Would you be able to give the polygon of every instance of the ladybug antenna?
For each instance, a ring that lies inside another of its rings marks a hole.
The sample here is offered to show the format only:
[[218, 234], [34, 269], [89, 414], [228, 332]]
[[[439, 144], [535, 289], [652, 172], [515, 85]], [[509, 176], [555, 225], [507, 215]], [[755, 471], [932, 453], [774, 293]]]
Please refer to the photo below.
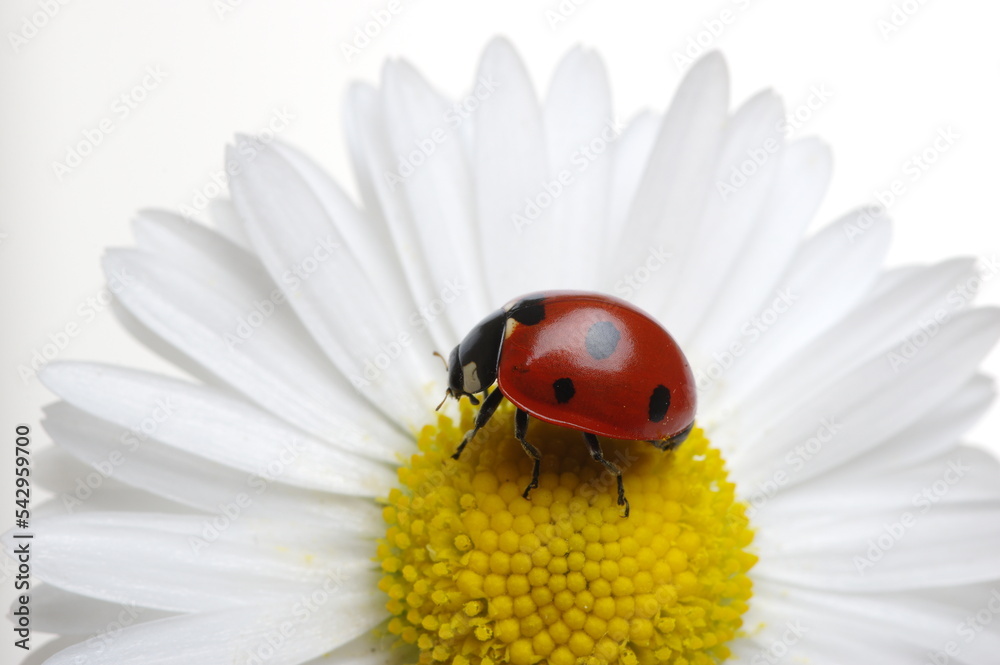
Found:
[[448, 363], [444, 356], [435, 350], [433, 354], [441, 359], [445, 367], [446, 372], [449, 370]]
[[448, 398], [448, 397], [452, 396], [452, 392], [450, 388], [448, 389], [447, 389], [445, 394], [443, 398], [440, 403], [439, 403], [435, 409], [435, 411], [438, 411]]

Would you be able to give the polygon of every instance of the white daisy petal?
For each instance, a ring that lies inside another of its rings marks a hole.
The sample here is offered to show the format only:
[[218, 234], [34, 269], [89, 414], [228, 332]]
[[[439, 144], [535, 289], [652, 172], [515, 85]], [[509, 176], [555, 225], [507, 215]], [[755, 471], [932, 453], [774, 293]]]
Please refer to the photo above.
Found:
[[[91, 513], [34, 520], [36, 551], [32, 561], [35, 576], [67, 591], [117, 603], [133, 602], [141, 606], [168, 611], [201, 611], [231, 607], [250, 602], [277, 602], [291, 594], [307, 593], [328, 578], [335, 577], [344, 588], [359, 592], [373, 589], [379, 576], [371, 567], [366, 541], [343, 536], [325, 537], [280, 523], [240, 518], [237, 506], [230, 517], [164, 515], [127, 513]], [[316, 547], [323, 547], [325, 564], [318, 567], [312, 560]], [[14, 549], [9, 535], [3, 536], [6, 546]]]
[[318, 199], [346, 245], [359, 260], [359, 267], [393, 312], [409, 312], [416, 308], [408, 289], [399, 286], [406, 283], [398, 263], [384, 247], [391, 245], [391, 239], [382, 219], [376, 214], [362, 213], [340, 188], [331, 177], [302, 152], [279, 141], [272, 144], [277, 153], [295, 169]]
[[890, 438], [876, 449], [836, 470], [836, 473], [880, 475], [894, 468], [910, 466], [952, 449], [957, 441], [988, 411], [996, 396], [996, 388], [992, 379], [978, 374], [964, 384], [957, 392], [908, 428]]
[[721, 382], [727, 390], [740, 391], [739, 384], [744, 381], [753, 382], [827, 329], [855, 307], [867, 293], [876, 279], [889, 246], [890, 230], [887, 220], [876, 221], [860, 239], [849, 239], [844, 232], [844, 226], [853, 223], [854, 215], [849, 216], [829, 225], [803, 243], [786, 272], [779, 281], [779, 286], [768, 306], [743, 325], [726, 348], [739, 344], [742, 352], [734, 357]]
[[329, 363], [285, 301], [276, 283], [270, 279], [260, 263], [254, 256], [208, 229], [163, 211], [147, 210], [141, 213], [133, 223], [136, 239], [140, 248], [158, 256], [162, 262], [179, 271], [197, 283], [202, 289], [209, 287], [227, 302], [243, 307], [242, 315], [233, 318], [224, 337], [231, 352], [244, 351], [253, 356], [253, 349], [263, 348], [273, 350], [279, 345], [293, 345], [303, 361], [301, 365], [282, 369], [289, 373], [294, 369], [294, 385], [304, 392], [330, 393], [329, 384], [339, 385], [345, 402], [354, 405], [363, 412], [371, 410]]
[[[631, 205], [640, 184], [652, 151], [661, 122], [658, 116], [648, 111], [642, 113], [631, 119], [611, 148], [613, 160], [610, 177], [608, 211], [608, 220], [603, 231], [603, 237], [610, 249], [619, 245], [625, 227]], [[608, 282], [603, 288], [620, 296], [625, 294], [625, 283], [618, 281], [623, 276], [611, 274]], [[597, 237], [594, 241], [599, 241], [601, 237]]]
[[356, 180], [366, 216], [377, 223], [378, 227], [386, 229], [386, 245], [390, 244], [391, 235], [380, 207], [376, 186], [377, 179], [385, 180], [385, 174], [379, 171], [376, 162], [384, 158], [380, 151], [376, 157], [376, 151], [372, 150], [372, 139], [380, 134], [384, 125], [377, 103], [378, 91], [368, 83], [357, 81], [348, 86], [342, 111], [345, 137], [353, 168], [352, 172]]
[[[108, 477], [202, 511], [221, 514], [234, 502], [241, 508], [241, 514], [294, 524], [307, 523], [309, 528], [360, 534], [375, 538], [381, 533], [381, 518], [378, 508], [368, 500], [305, 489], [274, 482], [271, 476], [280, 477], [280, 468], [269, 469], [267, 475], [250, 474], [151, 439], [140, 441], [128, 431], [61, 402], [46, 409], [45, 430], [61, 447], [96, 470], [100, 477]], [[90, 503], [90, 485], [85, 481], [82, 490], [73, 485], [67, 497]], [[77, 472], [77, 480], [93, 473]]]
[[836, 505], [840, 517], [845, 519], [871, 511], [910, 511], [917, 516], [931, 510], [943, 501], [954, 503], [1000, 500], [1000, 486], [995, 482], [1000, 470], [1000, 462], [984, 451], [967, 447], [959, 447], [913, 466], [897, 468], [879, 475], [863, 474], [859, 477], [840, 471], [813, 480], [807, 485], [799, 485], [776, 495], [754, 514], [754, 524], [767, 525], [759, 531], [765, 541], [775, 540], [779, 543], [795, 540], [797, 530], [806, 525], [828, 521], [829, 506]]
[[271, 665], [298, 665], [352, 640], [377, 624], [384, 612], [377, 597], [369, 593], [323, 591], [324, 602], [310, 604], [308, 596], [298, 600], [168, 618], [127, 628], [101, 649], [82, 643], [61, 652], [45, 663], [49, 665], [74, 665], [83, 662], [93, 665], [186, 665], [193, 662], [202, 665], [231, 665], [235, 662], [251, 662], [255, 659], [265, 659]]
[[395, 481], [395, 474], [387, 465], [359, 456], [363, 453], [368, 454], [376, 442], [360, 431], [343, 429], [333, 447], [295, 430], [252, 406], [217, 390], [135, 370], [80, 363], [48, 365], [40, 377], [47, 387], [75, 406], [128, 430], [118, 437], [131, 449], [150, 437], [191, 453], [243, 471], [301, 487], [372, 497], [384, 495]]
[[181, 373], [207, 385], [212, 385], [218, 387], [230, 387], [227, 381], [213, 372], [179, 347], [168, 341], [150, 328], [141, 319], [126, 308], [120, 301], [116, 300], [112, 305], [112, 313], [117, 321], [127, 333], [140, 344], [157, 355], [167, 363], [177, 368]]
[[396, 638], [387, 634], [380, 639], [374, 632], [369, 632], [319, 658], [309, 661], [306, 665], [334, 664], [341, 665], [401, 665], [407, 662], [414, 662], [419, 655], [415, 648], [404, 648], [394, 644]]
[[607, 223], [610, 176], [613, 157], [613, 147], [621, 131], [614, 119], [611, 105], [609, 84], [603, 61], [594, 53], [577, 47], [567, 55], [556, 69], [545, 99], [543, 117], [548, 156], [547, 160], [554, 175], [564, 174], [566, 183], [562, 192], [553, 198], [550, 219], [546, 221], [548, 236], [557, 238], [561, 250], [550, 254], [552, 269], [565, 279], [565, 285], [580, 289], [595, 288], [605, 256], [605, 248], [600, 239]]
[[261, 270], [260, 264], [250, 252], [208, 228], [163, 210], [147, 209], [140, 212], [133, 221], [133, 230], [138, 248], [161, 257], [165, 262], [185, 271], [193, 272], [207, 285], [237, 290], [241, 288], [266, 297], [275, 286]]
[[892, 665], [911, 665], [920, 655], [908, 641], [894, 641], [891, 649], [885, 651], [879, 647], [888, 642], [888, 636], [872, 633], [882, 627], [873, 628], [871, 621], [839, 616], [835, 612], [811, 609], [794, 610], [800, 599], [797, 593], [787, 592], [782, 596], [769, 595], [759, 603], [760, 613], [767, 617], [767, 622], [761, 625], [752, 642], [738, 641], [734, 646], [732, 662], [754, 664], [772, 662], [805, 662], [811, 665], [840, 665], [844, 663], [861, 663], [873, 653], [878, 653], [879, 661]]
[[[477, 229], [470, 221], [474, 214], [474, 198], [471, 187], [471, 175], [465, 151], [458, 131], [464, 119], [405, 61], [387, 63], [383, 72], [382, 112], [390, 151], [396, 158], [389, 167], [398, 178], [389, 188], [392, 196], [410, 212], [398, 222], [412, 225], [405, 233], [402, 253], [429, 275], [433, 293], [449, 297], [445, 316], [436, 315], [428, 321], [435, 329], [435, 339], [453, 343], [487, 312], [497, 307], [487, 297], [480, 256], [472, 249], [479, 245]], [[479, 104], [490, 104], [490, 86], [477, 86]]]
[[179, 504], [125, 484], [116, 478], [113, 470], [102, 464], [103, 473], [72, 456], [59, 446], [42, 449], [35, 458], [35, 465], [32, 476], [37, 487], [47, 490], [53, 494], [51, 498], [36, 505], [32, 510], [32, 517], [45, 517], [66, 515], [84, 511], [114, 511], [190, 514], [191, 510]]
[[[867, 662], [874, 646], [888, 638], [895, 647], [891, 650], [878, 649], [880, 663], [884, 653], [890, 663], [924, 662], [930, 653], [943, 653], [948, 641], [962, 642], [960, 661], [949, 658], [948, 662], [988, 662], [982, 658], [1000, 648], [1000, 637], [994, 629], [980, 634], [983, 643], [968, 647], [965, 639], [957, 640], [956, 629], [963, 625], [963, 617], [956, 609], [924, 600], [908, 600], [899, 595], [875, 594], [863, 596], [785, 588], [765, 582], [760, 585], [766, 599], [752, 615], [769, 617], [755, 638], [762, 646], [755, 649], [740, 645], [735, 662], [767, 662], [766, 657], [775, 658], [779, 655], [790, 662], [807, 659], [811, 663]], [[843, 635], [851, 635], [851, 640], [844, 640]]]
[[787, 456], [823, 429], [833, 438], [833, 443], [824, 445], [822, 451], [791, 479], [790, 484], [798, 483], [826, 472], [872, 448], [909, 425], [957, 391], [974, 373], [979, 363], [1000, 336], [1000, 311], [982, 309], [958, 314], [903, 367], [894, 367], [887, 356], [874, 358], [846, 376], [828, 385], [818, 376], [816, 388], [789, 399], [783, 409], [758, 429], [759, 437], [745, 439], [743, 447], [732, 456], [730, 463], [740, 479], [754, 486], [788, 466]]
[[346, 424], [345, 419], [337, 416], [338, 407], [352, 414], [352, 419], [379, 436], [381, 440], [405, 450], [406, 443], [400, 432], [378, 417], [375, 413], [321, 356], [313, 355], [310, 342], [282, 323], [283, 314], [277, 305], [266, 323], [242, 332], [241, 319], [254, 320], [253, 314], [261, 310], [253, 302], [260, 292], [231, 292], [218, 283], [211, 288], [188, 272], [169, 265], [159, 257], [135, 250], [110, 250], [104, 260], [105, 271], [113, 281], [116, 274], [128, 274], [131, 281], [115, 295], [129, 311], [153, 331], [259, 404], [298, 426], [321, 436], [335, 436]]
[[[532, 220], [526, 214], [527, 202], [545, 194], [546, 181], [551, 177], [545, 151], [546, 145], [541, 111], [531, 82], [519, 57], [507, 41], [496, 38], [484, 51], [477, 78], [491, 82], [497, 89], [475, 114], [476, 130], [473, 163], [476, 212], [481, 240], [482, 258], [491, 302], [500, 304], [520, 294], [554, 286], [544, 259], [553, 247], [539, 243], [536, 236], [550, 236], [552, 229], [546, 230], [547, 216]], [[526, 218], [529, 223], [515, 227], [515, 214]]]
[[252, 252], [252, 246], [246, 232], [243, 222], [230, 199], [214, 199], [208, 204], [209, 216], [213, 227], [224, 237], [242, 249]]
[[[431, 346], [425, 336], [413, 332], [400, 313], [391, 310], [365, 277], [361, 259], [345, 241], [313, 191], [299, 173], [273, 148], [263, 148], [251, 158], [233, 154], [228, 157], [242, 166], [231, 185], [234, 203], [247, 223], [248, 233], [262, 262], [288, 298], [288, 302], [335, 365], [386, 416], [407, 423], [421, 422], [433, 398], [419, 388], [432, 377]], [[384, 367], [375, 366], [383, 355], [387, 360]]]
[[[370, 86], [357, 84], [351, 88], [345, 113], [348, 135], [359, 183], [369, 216], [383, 221], [391, 238], [396, 260], [405, 277], [405, 282], [414, 303], [430, 303], [437, 297], [427, 265], [419, 254], [420, 244], [408, 205], [395, 178], [399, 177], [399, 161], [389, 144], [380, 93]], [[433, 337], [433, 346], [445, 350], [457, 340], [447, 338], [447, 327], [441, 328], [441, 322], [432, 320], [427, 332]]]
[[912, 264], [889, 268], [885, 268], [874, 285], [869, 294], [869, 299], [873, 299], [881, 296], [887, 291], [896, 287], [901, 283], [914, 278], [919, 273], [927, 268], [927, 266]]
[[[691, 246], [686, 252], [673, 254], [669, 259], [678, 266], [673, 284], [658, 294], [661, 305], [655, 309], [676, 339], [687, 345], [693, 327], [699, 322], [719, 290], [725, 287], [725, 270], [715, 268], [708, 270], [707, 266], [726, 266], [734, 261], [752, 230], [770, 191], [779, 157], [775, 154], [784, 148], [784, 140], [779, 131], [784, 106], [773, 93], [765, 92], [755, 96], [736, 111], [729, 121], [712, 177], [706, 203]], [[754, 165], [762, 159], [762, 164], [749, 176], [745, 176], [746, 163]]]
[[782, 362], [775, 363], [770, 371], [746, 372], [748, 378], [727, 386], [725, 412], [737, 408], [741, 401], [752, 398], [759, 412], [765, 413], [814, 386], [819, 375], [827, 382], [845, 374], [871, 358], [884, 353], [912, 333], [915, 325], [949, 317], [962, 306], [950, 296], [957, 281], [971, 274], [972, 262], [966, 259], [956, 259], [933, 266], [893, 272], [892, 284], [883, 279], [863, 303]]
[[[636, 238], [646, 239], [654, 247], [663, 247], [667, 253], [677, 256], [686, 254], [696, 238], [699, 220], [709, 195], [714, 191], [713, 176], [728, 112], [729, 82], [725, 60], [714, 51], [693, 65], [678, 90], [668, 111], [664, 114], [655, 144], [630, 210], [628, 224], [614, 260], [614, 274], [629, 273], [645, 262], [649, 249], [642, 243], [634, 242]], [[675, 281], [679, 265], [669, 262], [650, 276], [649, 282], [633, 297], [634, 301], [655, 311], [661, 300], [660, 294]]]
[[[407, 286], [415, 303], [420, 303], [424, 309], [441, 297], [443, 287], [435, 286], [429, 264], [421, 254], [421, 235], [429, 232], [416, 224], [404, 188], [406, 180], [415, 175], [400, 166], [402, 157], [393, 151], [384, 114], [384, 95], [369, 86], [356, 84], [352, 89], [345, 113], [350, 134], [348, 141], [366, 154], [355, 161], [369, 214], [383, 219], [392, 240], [395, 256], [405, 276]], [[436, 313], [424, 316], [422, 326], [426, 326], [436, 348], [448, 349], [455, 341], [446, 317]], [[461, 289], [463, 296], [471, 289], [483, 290], [482, 285], [471, 283], [478, 280], [478, 272]], [[464, 108], [458, 117], [461, 122], [457, 132], [464, 137], [462, 129], [472, 123]], [[433, 96], [434, 92], [425, 88], [424, 92]], [[447, 115], [448, 121], [454, 122], [452, 115]], [[452, 293], [448, 293], [451, 299], [457, 297]], [[430, 177], [422, 167], [425, 177]], [[464, 154], [467, 162], [470, 155]]]
[[[874, 226], [856, 243], [847, 240], [842, 231], [844, 225], [853, 223], [854, 215], [848, 215], [826, 227], [802, 244], [776, 288], [752, 317], [731, 331], [724, 345], [715, 349], [703, 349], [693, 355], [691, 360], [702, 396], [700, 419], [708, 426], [726, 419], [730, 410], [739, 406], [727, 393], [740, 390], [741, 377], [758, 377], [853, 308], [866, 293], [876, 278], [889, 243], [889, 225], [884, 221]], [[756, 394], [751, 394], [755, 408], [764, 409], [771, 396], [758, 400]], [[744, 363], [751, 364], [750, 369], [740, 372]], [[846, 264], [853, 267], [845, 274], [843, 268]], [[720, 406], [719, 401], [730, 402]]]
[[776, 529], [769, 530], [760, 541], [761, 552], [767, 551], [754, 570], [758, 578], [813, 588], [866, 592], [958, 585], [1000, 579], [1000, 533], [982, 530], [981, 524], [996, 524], [1000, 517], [1000, 500], [969, 503], [942, 503], [923, 513], [916, 507], [909, 511], [891, 510], [870, 510], [848, 516], [834, 515], [820, 523], [796, 524], [794, 537], [781, 540]]
[[721, 290], [690, 338], [699, 349], [722, 349], [727, 339], [758, 311], [771, 294], [795, 253], [802, 234], [824, 195], [831, 173], [831, 156], [827, 147], [815, 139], [802, 139], [789, 144], [781, 153], [773, 188], [754, 228], [736, 259], [726, 270], [725, 289]]
[[74, 594], [49, 584], [41, 584], [32, 588], [31, 603], [33, 629], [37, 631], [67, 635], [96, 635], [106, 630], [139, 622], [151, 621], [169, 617], [171, 613], [142, 607], [131, 601], [123, 603], [112, 603]]
[[38, 487], [53, 493], [63, 492], [67, 487], [73, 487], [76, 481], [91, 470], [89, 465], [79, 461], [58, 447], [47, 447], [37, 451], [36, 460], [36, 467], [32, 475], [34, 484]]
[[950, 636], [928, 650], [941, 659], [941, 652], [948, 652], [948, 642], [954, 642], [959, 653], [956, 661], [967, 664], [990, 663], [994, 658], [996, 653], [1000, 653], [1000, 624], [994, 620], [1000, 608], [1000, 591], [995, 580], [984, 583], [908, 591], [898, 594], [877, 595], [875, 601], [888, 600], [921, 610], [926, 608], [947, 619], [951, 625]]
[[71, 636], [67, 637], [59, 637], [34, 646], [19, 665], [45, 665], [53, 655], [73, 645], [79, 640], [79, 636]]

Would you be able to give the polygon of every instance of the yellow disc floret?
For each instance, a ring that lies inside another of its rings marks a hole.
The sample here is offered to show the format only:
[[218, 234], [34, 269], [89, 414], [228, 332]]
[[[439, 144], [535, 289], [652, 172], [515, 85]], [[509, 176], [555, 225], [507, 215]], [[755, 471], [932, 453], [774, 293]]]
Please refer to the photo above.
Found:
[[404, 643], [418, 647], [420, 664], [451, 663], [457, 665], [606, 663], [700, 665], [720, 662], [730, 654], [725, 644], [737, 634], [752, 591], [747, 572], [757, 559], [746, 550], [752, 539], [743, 504], [736, 501], [720, 455], [697, 428], [676, 451], [665, 453], [644, 442], [603, 441], [605, 456], [621, 466], [632, 513], [626, 519], [617, 503], [615, 478], [590, 458], [580, 433], [533, 420], [527, 437], [543, 454], [539, 484], [527, 500], [521, 496], [531, 477], [532, 462], [513, 435], [513, 409], [505, 404], [455, 461], [450, 456], [472, 423], [472, 409], [463, 403], [461, 428], [444, 415], [418, 434], [419, 453], [398, 471], [401, 488], [392, 490], [382, 513], [389, 528], [377, 551], [384, 575], [379, 588], [388, 595], [389, 631]]

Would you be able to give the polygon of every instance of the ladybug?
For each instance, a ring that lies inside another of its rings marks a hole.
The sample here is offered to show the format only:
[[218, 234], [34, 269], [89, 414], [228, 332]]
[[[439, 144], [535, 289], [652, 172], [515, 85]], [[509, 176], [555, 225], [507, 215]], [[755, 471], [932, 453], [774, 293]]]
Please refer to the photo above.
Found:
[[649, 315], [626, 301], [599, 293], [576, 291], [543, 291], [518, 298], [481, 320], [451, 352], [448, 362], [449, 385], [444, 399], [468, 397], [473, 404], [480, 404], [475, 394], [484, 394], [473, 429], [467, 432], [452, 458], [458, 459], [465, 447], [487, 423], [505, 397], [516, 406], [515, 435], [534, 462], [532, 478], [523, 495], [526, 499], [538, 483], [541, 454], [526, 438], [529, 415], [546, 422], [581, 431], [592, 458], [617, 477], [618, 503], [629, 514], [620, 468], [604, 457], [598, 437], [647, 441], [666, 452], [681, 444], [692, 430], [696, 407], [695, 384], [691, 369], [680, 348], [666, 330]]

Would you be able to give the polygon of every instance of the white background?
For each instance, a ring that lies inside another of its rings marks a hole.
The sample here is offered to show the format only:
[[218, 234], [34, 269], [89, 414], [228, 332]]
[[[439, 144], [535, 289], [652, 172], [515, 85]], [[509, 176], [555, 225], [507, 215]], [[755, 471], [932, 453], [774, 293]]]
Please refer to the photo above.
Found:
[[[98, 261], [104, 247], [130, 245], [129, 219], [139, 208], [190, 205], [222, 163], [222, 148], [235, 132], [259, 132], [278, 109], [295, 116], [281, 138], [305, 149], [352, 189], [339, 115], [345, 87], [355, 78], [376, 82], [385, 57], [407, 57], [446, 93], [457, 97], [470, 87], [481, 48], [496, 34], [508, 35], [524, 56], [540, 90], [544, 90], [556, 61], [579, 42], [598, 49], [607, 61], [619, 117], [628, 117], [642, 107], [664, 108], [682, 75], [674, 57], [700, 41], [724, 51], [731, 69], [735, 104], [764, 87], [774, 87], [794, 110], [820, 85], [833, 95], [796, 133], [819, 135], [834, 148], [834, 179], [816, 224], [865, 202], [900, 177], [908, 189], [889, 210], [896, 223], [890, 263], [929, 262], [956, 255], [1000, 256], [997, 189], [1000, 48], [996, 36], [1000, 5], [990, 1], [842, 0], [836, 3], [795, 0], [751, 0], [686, 3], [633, 0], [564, 0], [565, 16], [554, 22], [559, 2], [424, 0], [398, 0], [399, 13], [349, 63], [341, 48], [372, 15], [391, 6], [388, 0], [368, 2], [178, 0], [157, 3], [122, 0], [5, 0], [0, 11], [0, 77], [3, 87], [0, 133], [0, 277], [4, 301], [0, 353], [2, 476], [0, 484], [0, 531], [13, 522], [12, 453], [15, 424], [28, 423], [36, 435], [33, 453], [50, 444], [38, 426], [40, 407], [52, 399], [35, 379], [23, 380], [16, 369], [71, 323], [78, 326], [58, 358], [99, 360], [177, 372], [129, 337], [107, 310], [89, 319], [87, 300], [101, 295], [103, 280]], [[60, 179], [52, 165], [107, 116], [115, 127], [80, 165]], [[906, 160], [930, 146], [938, 130], [950, 126], [960, 138], [914, 183], [903, 170]], [[141, 83], [148, 67], [159, 68], [166, 76], [122, 119], [115, 101]], [[996, 409], [971, 433], [970, 440], [1000, 451], [1000, 409]], [[7, 623], [0, 630], [0, 663], [22, 662]], [[1000, 304], [1000, 279], [985, 284], [979, 301]], [[994, 351], [984, 369], [1000, 374], [1000, 355]], [[5, 579], [1, 601], [9, 606], [13, 580]], [[32, 36], [13, 45], [10, 34]]]

